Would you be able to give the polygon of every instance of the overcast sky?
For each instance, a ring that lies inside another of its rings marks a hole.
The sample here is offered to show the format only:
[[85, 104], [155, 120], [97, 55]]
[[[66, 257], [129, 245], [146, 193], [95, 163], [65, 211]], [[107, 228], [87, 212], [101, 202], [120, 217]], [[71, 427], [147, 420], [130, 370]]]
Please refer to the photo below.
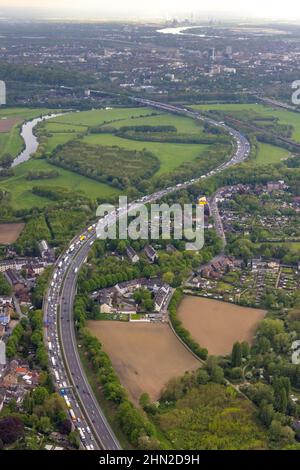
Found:
[[10, 8], [26, 9], [28, 14], [34, 10], [37, 15], [44, 14], [58, 17], [62, 16], [75, 17], [79, 15], [85, 18], [130, 18], [134, 19], [141, 18], [156, 18], [160, 17], [165, 18], [183, 14], [187, 15], [201, 13], [205, 16], [216, 16], [220, 14], [229, 16], [252, 17], [282, 19], [300, 19], [300, 0], [196, 0], [184, 0], [180, 2], [176, 0], [70, 0], [0, 0], [0, 13], [5, 11]]

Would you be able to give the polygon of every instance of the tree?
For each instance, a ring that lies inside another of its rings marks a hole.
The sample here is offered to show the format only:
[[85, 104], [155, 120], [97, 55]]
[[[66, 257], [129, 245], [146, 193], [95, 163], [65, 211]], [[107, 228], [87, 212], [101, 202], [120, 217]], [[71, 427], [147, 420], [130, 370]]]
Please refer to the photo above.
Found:
[[272, 404], [268, 404], [266, 401], [262, 401], [259, 408], [259, 417], [263, 424], [269, 427], [271, 424], [275, 414], [274, 408], [273, 408]]
[[243, 359], [244, 358], [248, 358], [250, 355], [250, 350], [249, 343], [245, 341], [244, 340], [241, 344], [241, 350]]
[[70, 433], [72, 430], [72, 425], [70, 420], [68, 419], [64, 419], [58, 424], [58, 428], [60, 433], [66, 435], [70, 434]]
[[202, 385], [204, 385], [208, 383], [210, 379], [210, 378], [206, 370], [200, 368], [197, 374], [197, 382]]
[[38, 387], [33, 391], [32, 396], [33, 400], [36, 405], [42, 405], [45, 401], [48, 396], [48, 392], [46, 388], [44, 387]]
[[219, 366], [216, 366], [212, 369], [211, 374], [211, 381], [219, 384], [223, 382], [224, 380], [224, 373], [223, 369]]
[[7, 281], [3, 274], [1, 272], [0, 274], [0, 295], [8, 296], [11, 294], [12, 290], [11, 286], [10, 285]]
[[151, 403], [150, 398], [148, 393], [145, 393], [141, 394], [139, 401], [140, 406], [144, 409]]
[[272, 404], [274, 401], [274, 392], [272, 387], [266, 384], [264, 384], [259, 382], [254, 385], [250, 386], [248, 389], [247, 394], [253, 402], [259, 406], [260, 406], [261, 403], [268, 403]]
[[118, 244], [118, 248], [117, 246], [118, 251], [120, 254], [124, 254], [126, 251], [127, 244], [125, 240], [120, 240]]
[[284, 325], [282, 321], [277, 319], [266, 319], [261, 322], [261, 323], [258, 330], [258, 334], [266, 337], [270, 340], [272, 341], [275, 335], [282, 333], [284, 333]]
[[3, 168], [9, 168], [13, 162], [14, 158], [9, 154], [6, 153], [1, 157], [0, 164]]
[[80, 441], [79, 436], [77, 431], [71, 431], [68, 437], [69, 441], [71, 445], [72, 446], [78, 449], [80, 446]]
[[275, 400], [274, 405], [276, 410], [282, 413], [286, 413], [289, 400], [290, 390], [291, 390], [291, 386], [289, 378], [285, 377], [282, 377], [274, 379], [273, 386], [275, 394]]
[[169, 271], [165, 273], [164, 273], [162, 278], [164, 283], [171, 285], [172, 285], [174, 281], [174, 277], [175, 277], [173, 273]]
[[281, 388], [275, 398], [275, 406], [276, 410], [282, 413], [286, 413], [288, 400], [287, 399], [286, 390], [283, 388]]
[[231, 358], [231, 362], [233, 367], [239, 367], [242, 363], [242, 350], [241, 345], [239, 342], [235, 342], [233, 346]]
[[286, 353], [289, 351], [291, 344], [291, 342], [290, 337], [288, 333], [281, 333], [274, 336], [274, 348], [276, 352], [281, 353]]
[[255, 344], [255, 349], [256, 349], [258, 353], [262, 353], [263, 354], [269, 351], [271, 347], [271, 343], [269, 339], [267, 337], [263, 336], [262, 337], [258, 337], [258, 338]]
[[45, 434], [50, 434], [53, 429], [50, 419], [48, 416], [43, 416], [42, 418], [41, 416], [38, 427], [40, 431], [41, 432]]
[[24, 431], [24, 427], [22, 422], [19, 418], [15, 417], [7, 417], [0, 420], [0, 439], [3, 443], [5, 445], [14, 443], [15, 441], [23, 436]]
[[286, 445], [291, 444], [294, 442], [294, 435], [295, 435], [292, 429], [288, 426], [282, 426], [281, 423], [276, 420], [273, 420], [271, 424], [270, 429], [269, 436], [270, 434], [270, 440], [274, 442], [277, 447], [281, 448]]
[[31, 414], [32, 414], [33, 410], [34, 403], [33, 398], [29, 395], [31, 394], [26, 394], [23, 401], [23, 408], [26, 413]]

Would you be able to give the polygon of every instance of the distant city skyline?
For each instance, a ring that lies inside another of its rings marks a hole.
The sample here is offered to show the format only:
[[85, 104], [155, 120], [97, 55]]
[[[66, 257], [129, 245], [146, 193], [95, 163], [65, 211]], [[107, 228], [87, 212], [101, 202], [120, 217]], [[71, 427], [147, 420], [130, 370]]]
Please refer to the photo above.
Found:
[[4, 0], [0, 0], [0, 16], [41, 17], [96, 19], [163, 19], [175, 17], [189, 17], [193, 14], [200, 17], [261, 18], [279, 20], [300, 20], [300, 0], [272, 0], [244, 2], [240, 0], [211, 0], [202, 4], [197, 0], [186, 0], [181, 4], [177, 4], [172, 0], [154, 0], [146, 3], [139, 0], [111, 0], [108, 4], [97, 0], [80, 0], [75, 2], [71, 0], [46, 0], [42, 3], [38, 0]]

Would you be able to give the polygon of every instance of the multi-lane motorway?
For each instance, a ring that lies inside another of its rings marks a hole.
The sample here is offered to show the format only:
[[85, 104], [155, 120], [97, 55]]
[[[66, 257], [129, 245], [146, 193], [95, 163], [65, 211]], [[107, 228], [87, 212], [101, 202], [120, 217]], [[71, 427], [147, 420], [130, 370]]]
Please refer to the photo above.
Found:
[[[80, 360], [76, 338], [73, 317], [73, 308], [76, 291], [77, 278], [79, 270], [86, 260], [88, 253], [97, 237], [95, 223], [73, 239], [68, 248], [59, 258], [55, 266], [48, 290], [44, 300], [45, 339], [49, 355], [50, 364], [57, 389], [64, 398], [71, 418], [80, 435], [82, 446], [88, 450], [98, 449], [113, 450], [120, 450], [120, 445], [104, 415], [99, 404], [96, 399], [90, 386]], [[223, 122], [218, 122], [202, 116], [198, 113], [183, 108], [143, 99], [131, 98], [135, 101], [145, 106], [149, 106], [195, 119], [205, 121], [212, 125], [220, 127], [231, 135], [233, 143], [232, 158], [207, 174], [162, 190], [133, 202], [118, 212], [117, 218], [142, 204], [154, 202], [173, 192], [181, 190], [246, 159], [250, 151], [250, 145], [247, 139], [240, 133]], [[108, 214], [98, 223], [108, 226], [115, 223], [115, 218], [113, 214]]]

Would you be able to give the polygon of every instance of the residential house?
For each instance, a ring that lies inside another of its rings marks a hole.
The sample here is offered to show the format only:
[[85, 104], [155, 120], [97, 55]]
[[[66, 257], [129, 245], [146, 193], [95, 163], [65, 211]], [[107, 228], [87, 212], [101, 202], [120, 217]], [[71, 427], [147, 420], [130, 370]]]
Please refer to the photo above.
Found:
[[170, 290], [169, 286], [162, 286], [158, 291], [155, 296], [154, 303], [156, 312], [160, 312], [164, 306], [165, 302], [167, 301]]
[[128, 246], [126, 249], [127, 256], [128, 256], [131, 262], [135, 264], [136, 263], [139, 261], [139, 257], [135, 251], [131, 246]]
[[153, 263], [154, 262], [158, 259], [158, 257], [157, 253], [154, 248], [150, 245], [146, 245], [144, 249], [144, 251], [149, 260]]
[[46, 240], [41, 240], [38, 245], [39, 246], [39, 250], [42, 258], [48, 262], [51, 263], [55, 262], [55, 253], [53, 249], [51, 248], [50, 247]]

